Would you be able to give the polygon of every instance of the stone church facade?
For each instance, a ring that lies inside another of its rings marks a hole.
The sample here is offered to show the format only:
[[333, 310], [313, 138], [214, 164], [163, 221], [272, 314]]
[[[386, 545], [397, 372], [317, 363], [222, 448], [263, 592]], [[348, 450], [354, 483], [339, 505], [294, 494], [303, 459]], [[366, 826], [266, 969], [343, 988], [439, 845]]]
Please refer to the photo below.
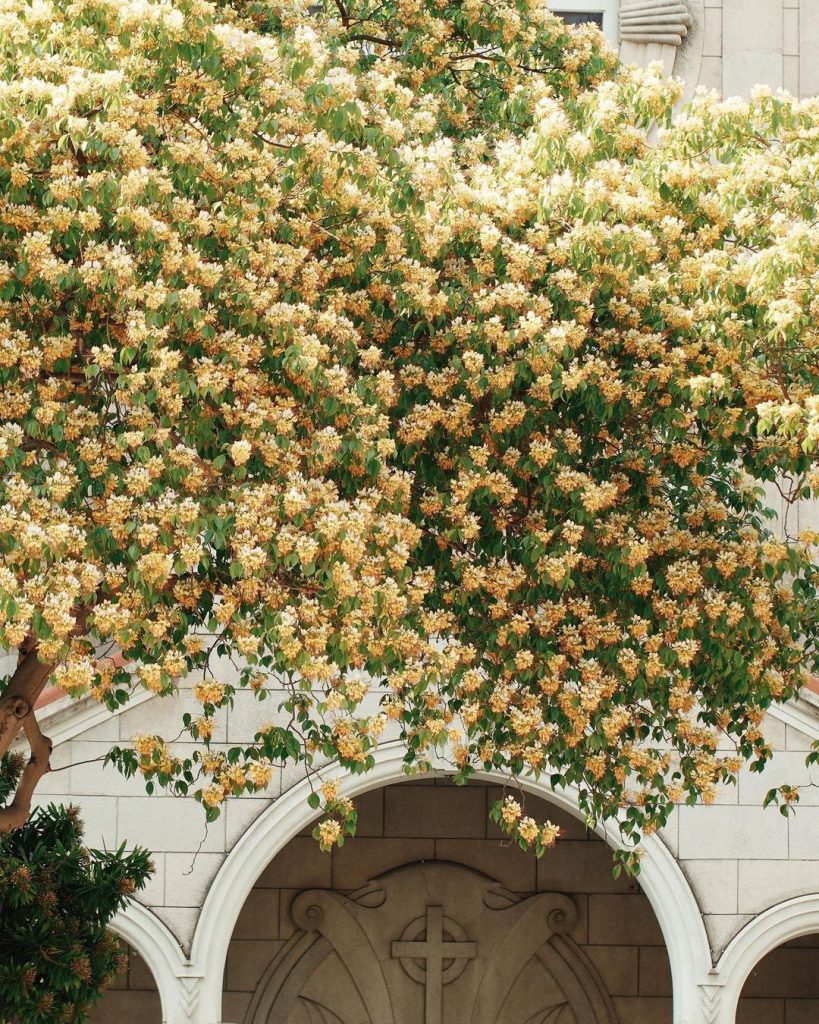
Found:
[[[93, 763], [113, 745], [144, 733], [174, 734], [182, 713], [197, 710], [187, 682], [172, 700], [140, 694], [116, 717], [93, 703], [57, 699], [41, 711], [44, 730], [55, 739], [54, 769], [41, 786], [40, 799], [80, 805], [92, 847], [139, 842], [154, 851], [156, 874], [138, 902], [117, 918], [115, 929], [131, 947], [130, 968], [94, 1011], [93, 1024], [811, 1024], [819, 1020], [819, 791], [804, 765], [806, 752], [819, 736], [819, 697], [810, 692], [768, 715], [763, 729], [776, 754], [763, 776], [746, 773], [711, 806], [680, 807], [663, 833], [647, 837], [640, 879], [612, 876], [613, 834], [589, 832], [579, 818], [574, 794], [532, 785], [527, 811], [560, 823], [564, 836], [540, 862], [509, 844], [489, 821], [488, 810], [500, 791], [490, 777], [456, 788], [444, 772], [408, 780], [401, 772], [401, 749], [385, 742], [370, 776], [342, 780], [342, 792], [355, 797], [360, 814], [358, 836], [331, 854], [322, 854], [312, 837], [307, 781], [295, 769], [279, 774], [265, 793], [232, 801], [208, 829], [199, 804], [145, 793], [140, 783]], [[819, 94], [819, 0], [552, 0], [567, 20], [596, 20], [629, 62], [663, 61], [668, 72], [728, 95], [747, 93], [758, 81], [805, 96]], [[267, 711], [245, 690], [220, 722], [215, 742], [233, 744], [250, 739]], [[761, 808], [765, 791], [784, 782], [806, 785], [795, 818]], [[816, 511], [802, 508], [802, 528]]]
[[[775, 754], [763, 776], [745, 773], [710, 806], [679, 807], [663, 834], [646, 837], [641, 876], [613, 878], [611, 851], [617, 837], [588, 831], [579, 818], [573, 793], [531, 786], [526, 811], [559, 823], [563, 837], [540, 861], [510, 844], [489, 821], [488, 809], [501, 792], [490, 777], [457, 788], [444, 773], [406, 779], [399, 745], [384, 743], [372, 774], [343, 780], [342, 791], [354, 797], [360, 814], [357, 835], [331, 854], [322, 854], [310, 833], [309, 785], [296, 769], [278, 774], [267, 792], [229, 802], [219, 820], [206, 830], [201, 807], [192, 801], [145, 794], [141, 785], [93, 762], [113, 745], [145, 732], [169, 733], [196, 703], [187, 685], [172, 699], [143, 697], [115, 717], [95, 704], [56, 700], [40, 714], [55, 741], [54, 772], [45, 778], [40, 799], [78, 803], [92, 847], [138, 841], [154, 851], [155, 877], [114, 927], [132, 948], [130, 968], [94, 1011], [93, 1024], [814, 1024], [819, 1017], [819, 790], [807, 785], [796, 815], [787, 819], [761, 805], [765, 791], [782, 782], [810, 784], [804, 755], [819, 735], [819, 702], [810, 692], [769, 714], [763, 728]], [[252, 692], [240, 691], [214, 739], [220, 743], [239, 743], [258, 729], [260, 708]]]

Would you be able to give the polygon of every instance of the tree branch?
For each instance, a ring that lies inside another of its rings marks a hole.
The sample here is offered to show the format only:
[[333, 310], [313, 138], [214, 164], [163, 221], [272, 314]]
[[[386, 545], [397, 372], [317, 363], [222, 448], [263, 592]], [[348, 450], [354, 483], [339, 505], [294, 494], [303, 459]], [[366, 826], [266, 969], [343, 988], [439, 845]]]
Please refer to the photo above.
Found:
[[14, 799], [9, 806], [0, 810], [0, 833], [6, 832], [22, 827], [29, 817], [34, 791], [42, 776], [49, 771], [52, 741], [42, 733], [32, 710], [23, 719], [22, 723], [30, 744], [31, 755], [17, 786]]
[[342, 0], [334, 0], [335, 5], [340, 15], [342, 24], [345, 28], [349, 27], [350, 17], [349, 13]]
[[396, 50], [401, 48], [401, 44], [397, 41], [389, 38], [381, 37], [369, 34], [361, 33], [348, 37], [347, 42], [370, 42], [376, 45], [382, 45], [392, 50]]
[[[37, 658], [37, 637], [29, 636], [20, 647], [20, 658], [16, 669], [4, 692], [0, 696], [0, 758], [5, 755], [22, 727], [28, 729], [27, 721], [34, 718], [34, 709], [55, 667], [55, 663], [43, 663]], [[95, 606], [83, 606], [77, 613], [73, 635], [83, 635], [86, 631], [88, 619]], [[103, 591], [99, 590], [96, 596], [97, 602], [103, 599]]]
[[[49, 771], [52, 741], [41, 732], [35, 713], [35, 707], [55, 667], [54, 663], [43, 663], [37, 657], [37, 637], [31, 636], [21, 645], [18, 665], [5, 691], [0, 696], [0, 758], [6, 754], [21, 728], [25, 731], [30, 747], [31, 755], [17, 786], [14, 799], [10, 805], [0, 810], [0, 833], [21, 827], [29, 817], [34, 790], [43, 776]], [[88, 619], [95, 606], [86, 606], [79, 609], [73, 635], [80, 635], [86, 632]], [[97, 591], [97, 602], [103, 598], [102, 590]]]
[[36, 649], [26, 653], [14, 673], [7, 688], [0, 698], [0, 758], [6, 754], [21, 728], [26, 726], [28, 719], [33, 719], [33, 710], [54, 668], [53, 664], [39, 662]]

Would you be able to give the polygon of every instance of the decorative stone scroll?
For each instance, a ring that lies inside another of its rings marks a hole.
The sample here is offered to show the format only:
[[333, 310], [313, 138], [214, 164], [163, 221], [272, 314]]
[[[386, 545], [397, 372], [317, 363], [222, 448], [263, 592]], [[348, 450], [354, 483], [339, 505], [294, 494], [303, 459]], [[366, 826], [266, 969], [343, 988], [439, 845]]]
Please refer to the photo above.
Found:
[[577, 919], [577, 908], [567, 895], [546, 892], [523, 900], [476, 871], [446, 861], [410, 864], [390, 872], [348, 897], [329, 890], [308, 890], [296, 896], [289, 913], [297, 930], [276, 954], [255, 991], [244, 1024], [615, 1024], [616, 1014], [598, 972], [569, 934]]
[[691, 28], [693, 20], [686, 3], [681, 0], [623, 0], [620, 10], [620, 41], [632, 43], [669, 45], [679, 47]]

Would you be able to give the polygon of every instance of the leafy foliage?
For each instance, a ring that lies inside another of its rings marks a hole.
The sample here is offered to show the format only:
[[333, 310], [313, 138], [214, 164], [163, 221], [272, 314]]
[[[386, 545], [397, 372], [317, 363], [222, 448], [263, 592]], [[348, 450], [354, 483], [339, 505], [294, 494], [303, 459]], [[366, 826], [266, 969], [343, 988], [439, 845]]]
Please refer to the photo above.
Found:
[[[124, 967], [128, 959], [119, 942], [107, 930], [107, 925], [131, 895], [144, 886], [152, 870], [145, 850], [103, 852], [87, 850], [82, 843], [82, 827], [76, 808], [51, 806], [36, 810], [25, 826], [0, 837], [0, 1020], [23, 1024], [82, 1024], [104, 988]], [[22, 766], [18, 754], [0, 761], [0, 805], [12, 790]]]
[[[120, 706], [136, 684], [166, 695], [191, 671], [202, 710], [180, 723], [194, 751], [145, 735], [111, 759], [154, 784], [197, 795], [213, 818], [226, 797], [265, 786], [280, 763], [336, 758], [352, 772], [366, 771], [385, 728], [404, 739], [408, 766], [423, 769], [432, 749], [445, 750], [463, 781], [476, 769], [578, 785], [589, 817], [617, 817], [627, 839], [663, 824], [676, 801], [706, 799], [746, 761], [770, 756], [758, 726], [768, 705], [793, 694], [816, 659], [816, 580], [811, 537], [777, 539], [758, 482], [778, 480], [790, 502], [816, 491], [817, 105], [759, 91], [748, 104], [702, 95], [672, 124], [679, 87], [660, 72], [621, 67], [595, 28], [569, 30], [538, 1], [287, 3], [6, 3], [0, 24], [0, 376], [4, 397], [0, 427], [0, 642], [36, 649], [64, 688]], [[217, 718], [236, 693], [212, 660], [239, 655], [241, 688], [289, 694], [251, 744], [226, 751], [210, 746]], [[496, 812], [518, 838], [541, 850], [555, 835], [507, 805]], [[330, 793], [324, 845], [355, 825], [350, 806]], [[94, 656], [116, 647], [133, 668], [109, 666]]]

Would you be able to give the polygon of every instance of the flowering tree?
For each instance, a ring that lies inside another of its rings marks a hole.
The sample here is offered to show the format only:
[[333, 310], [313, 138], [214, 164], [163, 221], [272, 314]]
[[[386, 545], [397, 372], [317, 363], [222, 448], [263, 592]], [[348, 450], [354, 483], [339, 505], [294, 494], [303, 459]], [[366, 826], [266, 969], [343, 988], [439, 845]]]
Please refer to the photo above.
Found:
[[[676, 800], [706, 799], [748, 759], [761, 766], [769, 754], [758, 726], [768, 705], [792, 695], [817, 656], [815, 537], [774, 539], [757, 482], [777, 480], [790, 502], [819, 488], [813, 465], [817, 436], [817, 105], [760, 92], [747, 104], [702, 95], [672, 124], [679, 88], [656, 69], [623, 68], [592, 26], [569, 31], [539, 0], [235, 3], [8, 0], [0, 13], [0, 459], [0, 642], [20, 655], [0, 700], [0, 753], [24, 727], [35, 754], [0, 827], [21, 825], [49, 752], [32, 710], [47, 681], [120, 707], [136, 686], [169, 695], [185, 672], [197, 673], [202, 713], [181, 723], [198, 747], [185, 759], [160, 737], [142, 736], [113, 760], [178, 793], [194, 792], [213, 818], [225, 797], [265, 785], [276, 763], [337, 758], [350, 772], [366, 771], [386, 724], [405, 740], [410, 767], [443, 748], [462, 780], [477, 769], [575, 784], [591, 818], [618, 818], [626, 838], [662, 825]], [[283, 717], [240, 748], [210, 748], [215, 719], [235, 689], [209, 672], [212, 655], [241, 656], [240, 687], [290, 689]], [[509, 800], [495, 812], [520, 841], [542, 851], [556, 835]], [[327, 785], [319, 837], [326, 847], [355, 825], [352, 807]], [[373, 684], [384, 690], [379, 708], [366, 702]], [[99, 660], [114, 648], [128, 667]]]

